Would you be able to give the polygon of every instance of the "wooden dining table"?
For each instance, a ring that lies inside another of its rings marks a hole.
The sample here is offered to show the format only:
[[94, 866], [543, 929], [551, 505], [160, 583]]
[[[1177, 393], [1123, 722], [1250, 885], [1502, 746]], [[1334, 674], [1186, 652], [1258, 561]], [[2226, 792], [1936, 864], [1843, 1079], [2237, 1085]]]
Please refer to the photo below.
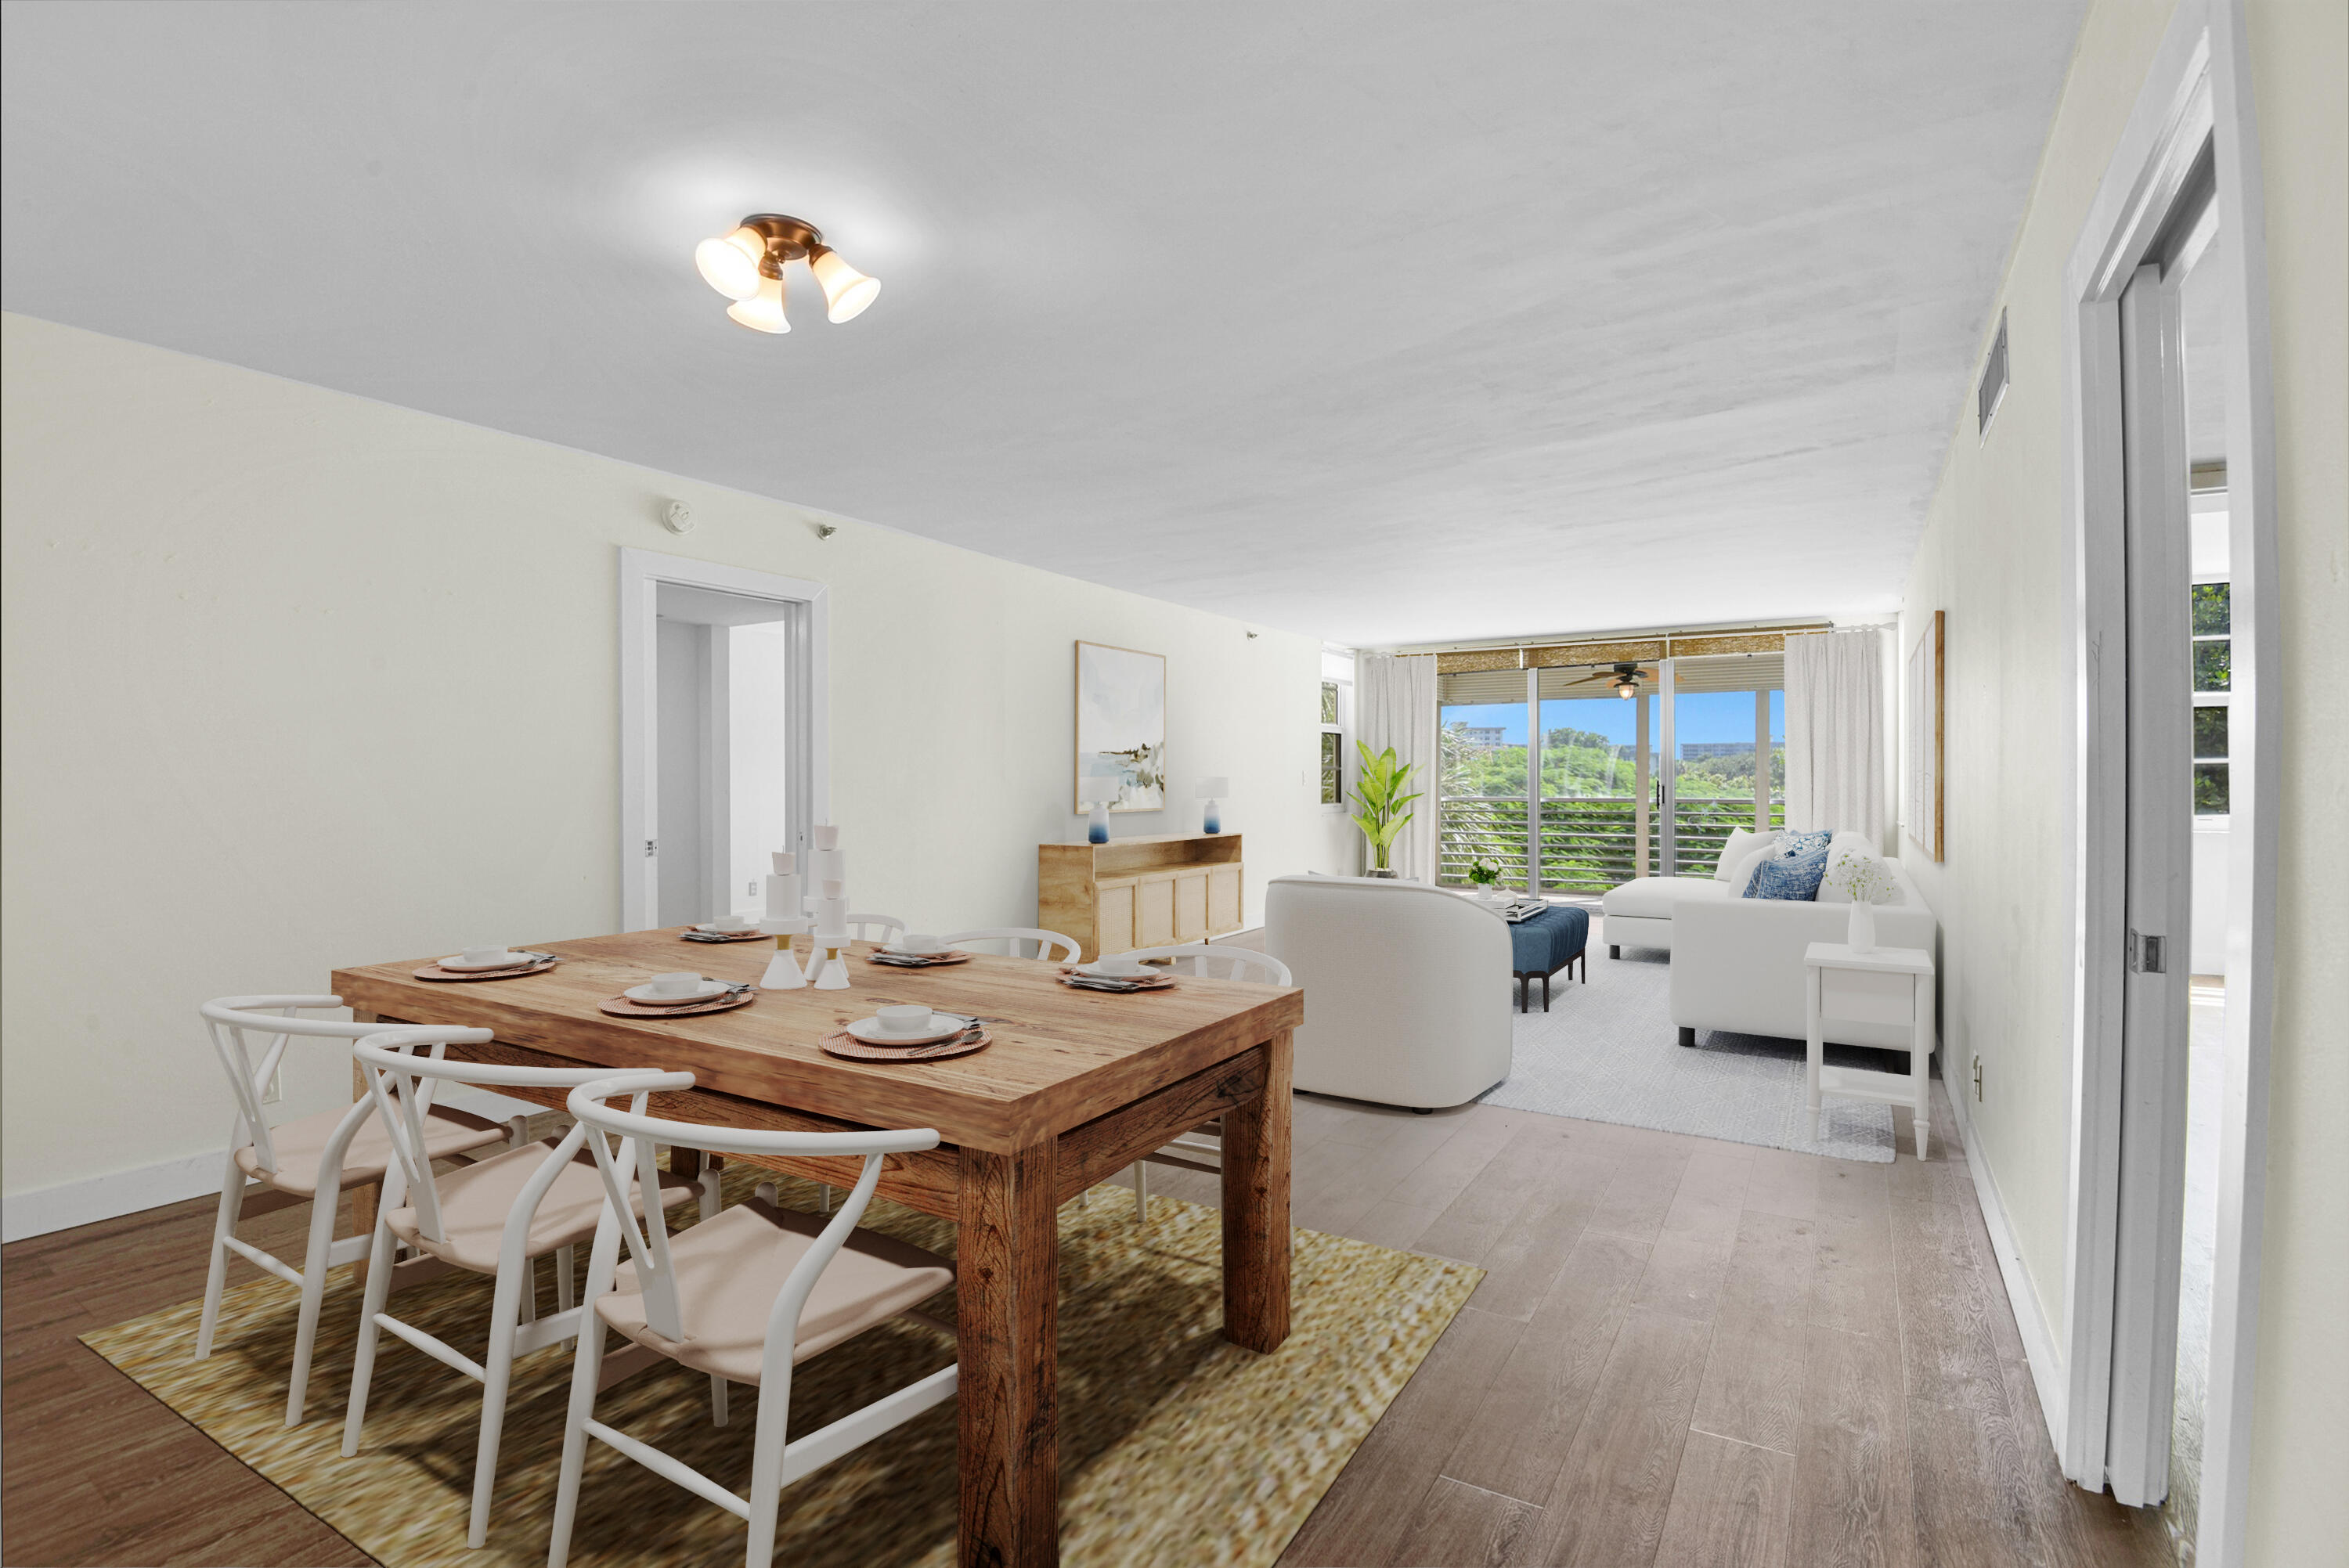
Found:
[[[1222, 1249], [1226, 1338], [1263, 1354], [1282, 1345], [1290, 1327], [1291, 1033], [1304, 1014], [1300, 989], [1182, 975], [1172, 989], [1119, 995], [1068, 987], [1055, 964], [977, 953], [968, 963], [910, 970], [866, 962], [870, 944], [854, 945], [851, 989], [762, 991], [740, 1009], [683, 1017], [613, 1017], [598, 1006], [657, 973], [690, 967], [719, 980], [757, 982], [774, 950], [771, 943], [694, 944], [675, 928], [532, 944], [563, 960], [544, 973], [460, 984], [417, 979], [429, 957], [336, 970], [332, 987], [360, 1020], [490, 1028], [493, 1043], [450, 1048], [452, 1058], [524, 1065], [687, 1070], [697, 1087], [655, 1099], [656, 1114], [735, 1127], [832, 1131], [879, 1127], [936, 1129], [937, 1149], [888, 1159], [878, 1193], [956, 1224], [958, 1362], [958, 1561], [965, 1564], [1046, 1565], [1058, 1561], [1057, 1217], [1059, 1205], [1210, 1119], [1222, 1119]], [[888, 1003], [918, 1004], [984, 1018], [993, 1044], [968, 1057], [916, 1063], [839, 1059], [818, 1049], [817, 1039]], [[854, 1185], [859, 1160], [781, 1157], [747, 1161], [833, 1185]], [[560, 1093], [502, 1091], [554, 1107]]]

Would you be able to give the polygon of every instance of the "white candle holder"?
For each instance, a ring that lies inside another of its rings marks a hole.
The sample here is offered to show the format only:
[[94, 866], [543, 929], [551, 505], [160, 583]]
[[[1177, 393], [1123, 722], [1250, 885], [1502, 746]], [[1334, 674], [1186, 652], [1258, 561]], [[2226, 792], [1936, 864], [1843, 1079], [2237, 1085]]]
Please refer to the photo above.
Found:
[[806, 929], [807, 923], [804, 920], [769, 920], [761, 923], [761, 932], [775, 936], [777, 952], [769, 963], [760, 983], [760, 988], [772, 990], [804, 988], [809, 984], [797, 960], [793, 946], [793, 936]]
[[813, 988], [830, 990], [844, 990], [852, 987], [846, 961], [851, 937], [844, 932], [816, 933], [809, 966], [814, 975]]

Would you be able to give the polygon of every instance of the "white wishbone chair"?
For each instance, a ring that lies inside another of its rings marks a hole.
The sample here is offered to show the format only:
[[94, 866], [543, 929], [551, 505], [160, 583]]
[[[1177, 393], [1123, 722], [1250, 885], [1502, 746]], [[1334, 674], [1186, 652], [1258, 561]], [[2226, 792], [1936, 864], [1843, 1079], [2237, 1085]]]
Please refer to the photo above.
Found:
[[[387, 1176], [370, 1262], [341, 1451], [346, 1458], [357, 1454], [380, 1331], [389, 1333], [483, 1385], [483, 1398], [469, 1526], [469, 1545], [484, 1545], [513, 1357], [577, 1336], [585, 1310], [574, 1302], [573, 1247], [595, 1234], [603, 1207], [603, 1185], [582, 1149], [590, 1134], [576, 1125], [564, 1137], [529, 1143], [454, 1171], [435, 1173], [420, 1128], [433, 1084], [445, 1079], [477, 1086], [565, 1089], [609, 1074], [609, 1068], [546, 1068], [444, 1060], [447, 1045], [490, 1043], [494, 1035], [484, 1029], [411, 1027], [375, 1031], [353, 1048], [380, 1119], [392, 1130], [395, 1167]], [[495, 1276], [485, 1364], [475, 1362], [447, 1343], [385, 1311], [394, 1243], [403, 1243], [457, 1269]], [[664, 1207], [683, 1202], [699, 1187], [704, 1215], [717, 1210], [719, 1172], [713, 1163], [698, 1182], [662, 1171], [646, 1175]], [[551, 1253], [555, 1259], [556, 1313], [536, 1317], [535, 1262]], [[713, 1414], [724, 1420], [724, 1386], [712, 1379]], [[627, 1200], [641, 1207], [641, 1186]]]
[[[577, 1510], [586, 1441], [592, 1436], [667, 1480], [747, 1521], [749, 1568], [771, 1563], [781, 1489], [955, 1395], [959, 1363], [921, 1378], [814, 1432], [786, 1441], [792, 1367], [914, 1307], [955, 1282], [950, 1263], [900, 1241], [857, 1228], [888, 1154], [929, 1150], [939, 1143], [934, 1130], [806, 1133], [694, 1125], [644, 1115], [649, 1093], [692, 1088], [692, 1074], [638, 1071], [614, 1075], [571, 1091], [566, 1109], [600, 1134], [590, 1141], [605, 1184], [604, 1216], [590, 1256], [586, 1297], [596, 1315], [579, 1336], [548, 1563], [564, 1568]], [[668, 1455], [593, 1418], [602, 1376], [604, 1326], [634, 1341], [634, 1348], [761, 1388], [747, 1501]], [[863, 1156], [861, 1178], [829, 1220], [775, 1206], [764, 1192], [671, 1239], [657, 1209], [638, 1219], [622, 1199], [625, 1171], [650, 1172], [660, 1143], [741, 1154]], [[629, 1263], [616, 1264], [622, 1231], [627, 1237]], [[603, 1102], [629, 1096], [626, 1111]], [[616, 1155], [602, 1133], [621, 1138]]]
[[[294, 1037], [341, 1041], [337, 1055], [380, 1026], [300, 1016], [301, 1012], [340, 1008], [343, 1001], [334, 995], [258, 995], [219, 998], [201, 1006], [200, 1014], [238, 1105], [217, 1212], [195, 1356], [208, 1357], [217, 1330], [229, 1253], [233, 1253], [302, 1292], [285, 1420], [290, 1428], [302, 1419], [326, 1274], [333, 1267], [366, 1256], [367, 1236], [333, 1237], [341, 1191], [382, 1180], [393, 1157], [392, 1143], [368, 1100], [269, 1126], [263, 1100]], [[248, 1201], [255, 1193], [270, 1200], [253, 1213], [308, 1200], [313, 1206], [303, 1267], [298, 1271], [234, 1234]], [[508, 1140], [509, 1128], [465, 1111], [429, 1107], [421, 1123], [424, 1140], [436, 1159], [456, 1155]], [[272, 1036], [256, 1062], [249, 1036]]]
[[1017, 957], [1030, 956], [1024, 950], [1026, 944], [1033, 944], [1037, 950], [1034, 956], [1046, 961], [1053, 959], [1056, 948], [1061, 950], [1061, 962], [1074, 963], [1082, 948], [1076, 940], [1058, 933], [1034, 928], [1006, 928], [977, 929], [951, 934], [942, 938], [948, 947], [963, 947], [983, 942], [1003, 942], [1009, 955]]
[[894, 943], [906, 932], [905, 921], [891, 915], [869, 913], [850, 913], [846, 918], [849, 934], [854, 939], [886, 944]]
[[[1293, 983], [1289, 970], [1279, 961], [1262, 952], [1228, 945], [1192, 944], [1134, 950], [1119, 955], [1138, 960], [1170, 960], [1174, 971], [1195, 975], [1288, 986]], [[1132, 1166], [1137, 1222], [1147, 1222], [1147, 1170], [1151, 1162], [1217, 1174], [1222, 1171], [1219, 1119], [1183, 1134]]]

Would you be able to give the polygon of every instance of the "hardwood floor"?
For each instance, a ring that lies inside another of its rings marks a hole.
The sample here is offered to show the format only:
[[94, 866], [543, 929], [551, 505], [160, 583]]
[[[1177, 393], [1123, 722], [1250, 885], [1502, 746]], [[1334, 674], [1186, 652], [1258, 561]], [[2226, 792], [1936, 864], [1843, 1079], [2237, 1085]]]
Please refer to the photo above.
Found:
[[[1424, 1117], [1300, 1094], [1294, 1102], [1296, 1223], [1481, 1264], [1488, 1276], [1288, 1549], [1284, 1568], [1392, 1564], [1579, 1564], [1820, 1568], [1833, 1564], [2168, 1564], [2158, 1520], [2066, 1485], [2057, 1470], [1946, 1105], [1937, 1119], [1935, 1159], [1868, 1165], [1479, 1106]], [[74, 1340], [76, 1334], [200, 1295], [208, 1199], [9, 1245], [0, 1256], [0, 1558], [10, 1563], [363, 1564], [367, 1557]], [[280, 1251], [298, 1250], [306, 1208], [259, 1220], [248, 1233]], [[1214, 1203], [1214, 1179], [1159, 1167], [1152, 1191]]]

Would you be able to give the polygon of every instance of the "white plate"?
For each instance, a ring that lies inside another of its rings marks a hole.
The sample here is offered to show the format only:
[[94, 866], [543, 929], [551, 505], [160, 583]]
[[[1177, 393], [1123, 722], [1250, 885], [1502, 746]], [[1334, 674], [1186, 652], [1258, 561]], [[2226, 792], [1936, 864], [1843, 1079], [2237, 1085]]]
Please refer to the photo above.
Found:
[[440, 961], [440, 967], [454, 972], [470, 973], [511, 967], [540, 961], [533, 955], [517, 952], [511, 952], [492, 963], [468, 963], [460, 955], [449, 957]]
[[884, 1029], [876, 1017], [868, 1017], [847, 1024], [844, 1030], [856, 1039], [866, 1043], [885, 1045], [909, 1045], [960, 1033], [971, 1021], [968, 1016], [934, 1011], [932, 1026], [913, 1034], [901, 1034]]
[[1099, 967], [1097, 964], [1086, 964], [1074, 966], [1073, 973], [1091, 978], [1127, 982], [1146, 981], [1160, 977], [1164, 972], [1146, 965], [1130, 970], [1112, 971]]
[[715, 923], [702, 923], [692, 927], [696, 932], [723, 934], [751, 934], [760, 933], [760, 923], [752, 922], [740, 926], [727, 926]]
[[628, 988], [624, 994], [630, 1000], [647, 1006], [678, 1006], [711, 999], [730, 989], [726, 982], [706, 979], [699, 989], [689, 993], [657, 993], [649, 984]]

